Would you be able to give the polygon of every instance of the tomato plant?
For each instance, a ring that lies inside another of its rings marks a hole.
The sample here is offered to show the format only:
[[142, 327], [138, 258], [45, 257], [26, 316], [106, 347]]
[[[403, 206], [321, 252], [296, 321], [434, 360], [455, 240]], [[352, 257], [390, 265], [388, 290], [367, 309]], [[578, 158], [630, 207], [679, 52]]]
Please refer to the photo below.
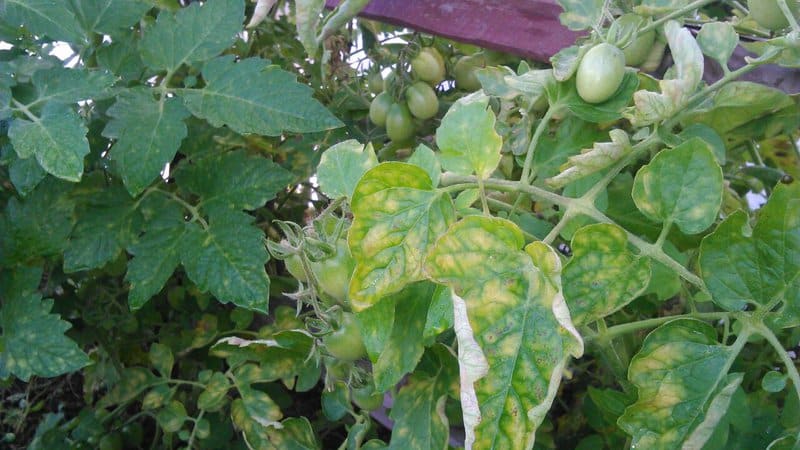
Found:
[[[795, 359], [800, 333], [800, 103], [790, 76], [765, 77], [764, 71], [798, 68], [796, 3], [561, 1], [563, 24], [581, 38], [549, 56], [535, 60], [499, 53], [520, 43], [508, 41], [530, 3], [497, 2], [486, 23], [494, 23], [493, 37], [476, 29], [471, 42], [483, 42], [493, 50], [355, 16], [368, 2], [345, 0], [329, 12], [321, 1], [6, 1], [0, 18], [0, 447], [13, 448], [380, 449], [796, 448], [800, 439], [800, 374]], [[370, 17], [381, 17], [380, 1], [368, 5]], [[501, 30], [493, 16], [518, 21]]]

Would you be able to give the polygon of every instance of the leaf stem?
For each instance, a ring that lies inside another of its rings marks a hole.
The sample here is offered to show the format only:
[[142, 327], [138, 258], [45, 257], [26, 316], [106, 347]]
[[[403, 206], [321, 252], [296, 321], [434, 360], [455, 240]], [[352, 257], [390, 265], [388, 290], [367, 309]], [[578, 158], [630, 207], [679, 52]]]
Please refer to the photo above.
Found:
[[714, 2], [716, 0], [697, 0], [658, 19], [643, 28], [639, 32], [640, 35], [656, 28], [670, 20], [684, 15], [701, 7]]
[[762, 323], [760, 323], [755, 326], [756, 331], [766, 339], [772, 346], [778, 354], [787, 369], [787, 374], [792, 381], [798, 399], [800, 399], [800, 374], [794, 362], [788, 354], [772, 330]]
[[531, 178], [536, 175], [531, 173], [531, 168], [534, 154], [540, 138], [557, 108], [549, 107], [537, 126], [527, 150], [526, 158], [522, 170], [520, 181], [530, 186]]
[[479, 177], [477, 180], [483, 212], [484, 215], [489, 216], [490, 214], [487, 202], [487, 198], [484, 184], [482, 179]]
[[706, 313], [695, 313], [661, 317], [637, 321], [618, 325], [607, 328], [604, 332], [599, 332], [594, 335], [588, 335], [584, 337], [588, 341], [603, 341], [610, 340], [620, 335], [626, 334], [645, 329], [657, 327], [667, 322], [678, 319], [685, 318], [691, 318], [703, 320], [715, 320], [726, 319], [735, 313], [727, 312], [708, 312]]
[[12, 97], [12, 102], [15, 109], [22, 112], [27, 118], [36, 123], [40, 121], [39, 117], [38, 117], [31, 112], [27, 105], [23, 104]]
[[659, 249], [663, 249], [663, 246], [670, 231], [672, 226], [672, 220], [668, 220], [664, 222], [664, 223], [660, 233], [655, 244]]
[[204, 229], [208, 229], [209, 227], [208, 223], [204, 219], [200, 213], [197, 207], [187, 202], [172, 192], [163, 190], [164, 189], [155, 188], [154, 190], [161, 193], [174, 201], [178, 203], [191, 213], [193, 220], [197, 221], [201, 224]]

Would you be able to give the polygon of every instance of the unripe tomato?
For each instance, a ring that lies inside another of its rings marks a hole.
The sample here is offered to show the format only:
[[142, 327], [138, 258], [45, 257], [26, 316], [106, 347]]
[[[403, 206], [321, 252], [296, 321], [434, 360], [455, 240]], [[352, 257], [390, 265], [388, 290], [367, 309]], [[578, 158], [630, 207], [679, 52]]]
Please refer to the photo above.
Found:
[[391, 92], [397, 80], [396, 78], [396, 74], [394, 72], [390, 72], [386, 77], [383, 82], [383, 90], [387, 92]]
[[406, 89], [405, 96], [409, 110], [413, 116], [423, 120], [434, 117], [438, 113], [439, 105], [438, 99], [434, 90], [427, 83], [419, 81], [414, 83]]
[[[646, 61], [650, 53], [650, 50], [655, 40], [655, 30], [651, 30], [643, 34], [640, 34], [633, 39], [629, 45], [622, 49], [625, 59], [625, 63], [630, 66], [639, 66]], [[641, 18], [637, 15], [633, 14], [625, 14], [617, 19], [618, 24], [623, 27], [632, 26], [640, 22]]]
[[303, 268], [301, 258], [299, 255], [295, 254], [290, 256], [283, 261], [289, 274], [299, 281], [303, 282], [307, 282], [307, 276]]
[[384, 394], [375, 391], [374, 387], [371, 383], [362, 387], [351, 389], [351, 400], [360, 408], [367, 411], [372, 411], [380, 408], [383, 404]]
[[621, 84], [625, 74], [625, 58], [623, 52], [614, 46], [606, 43], [602, 43], [595, 46], [586, 53], [580, 62], [577, 70], [576, 81], [578, 94], [587, 103], [600, 103], [609, 99], [617, 90]]
[[411, 60], [411, 65], [412, 73], [419, 79], [435, 85], [442, 81], [445, 76], [445, 69], [444, 60], [435, 48], [425, 47]]
[[[789, 22], [781, 10], [776, 0], [748, 0], [747, 4], [750, 11], [750, 16], [760, 25], [770, 30], [779, 30], [788, 26]], [[787, 0], [787, 4], [795, 17], [799, 16], [800, 6], [793, 0]]]
[[347, 361], [353, 361], [366, 356], [366, 349], [363, 343], [360, 332], [360, 327], [352, 313], [344, 312], [339, 327], [322, 338], [323, 343], [331, 355], [339, 359]]
[[414, 133], [414, 128], [413, 119], [408, 107], [405, 103], [394, 103], [390, 108], [387, 114], [386, 121], [386, 126], [387, 134], [391, 140], [398, 142], [403, 142], [413, 137]]
[[456, 86], [460, 89], [468, 91], [475, 91], [482, 88], [476, 73], [477, 69], [485, 67], [487, 63], [485, 55], [478, 53], [473, 55], [461, 57], [457, 62], [454, 68], [454, 75]]
[[324, 260], [312, 263], [311, 268], [315, 275], [319, 284], [321, 290], [343, 304], [347, 303], [349, 284], [355, 265], [355, 263], [350, 253], [349, 248], [345, 239], [340, 239], [336, 245], [336, 254]]
[[377, 95], [384, 91], [384, 81], [382, 76], [380, 72], [376, 71], [371, 73], [367, 79], [368, 88], [370, 92]]
[[386, 120], [388, 112], [394, 102], [391, 96], [388, 92], [382, 92], [373, 99], [370, 105], [369, 114], [370, 120], [376, 125], [382, 127], [386, 126]]

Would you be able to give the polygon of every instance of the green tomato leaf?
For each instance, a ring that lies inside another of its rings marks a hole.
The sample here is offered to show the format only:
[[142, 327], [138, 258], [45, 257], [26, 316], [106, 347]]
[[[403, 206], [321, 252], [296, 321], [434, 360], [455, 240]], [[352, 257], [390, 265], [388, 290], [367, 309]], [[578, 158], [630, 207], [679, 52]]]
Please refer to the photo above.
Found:
[[[741, 381], [741, 375], [734, 376], [725, 381], [730, 362], [739, 353], [735, 349], [719, 344], [713, 327], [703, 322], [692, 319], [677, 319], [661, 326], [649, 334], [645, 339], [641, 349], [631, 361], [628, 378], [638, 389], [638, 400], [626, 409], [618, 421], [619, 426], [633, 437], [632, 446], [639, 448], [677, 449], [689, 441], [699, 445], [687, 448], [701, 448], [704, 442], [700, 435], [707, 434], [702, 431], [714, 427], [723, 413], [732, 393]], [[722, 390], [717, 392], [722, 383]]]
[[203, 66], [202, 74], [206, 84], [203, 89], [183, 89], [181, 94], [192, 113], [207, 120], [215, 127], [226, 125], [240, 134], [254, 133], [276, 137], [285, 131], [303, 133], [328, 130], [342, 126], [341, 122], [312, 97], [313, 89], [296, 81], [296, 76], [275, 66], [260, 58], [248, 58], [236, 62], [233, 54], [212, 59]]
[[245, 412], [249, 419], [257, 423], [263, 427], [271, 427], [276, 425], [283, 415], [279, 407], [270, 396], [266, 393], [248, 386], [236, 385], [242, 400]]
[[294, 178], [292, 174], [270, 160], [259, 156], [251, 156], [242, 150], [228, 153], [216, 154], [195, 161], [191, 164], [181, 166], [175, 176], [180, 186], [200, 196], [201, 200], [199, 206], [209, 213], [244, 209], [251, 210], [261, 207], [289, 185]]
[[480, 178], [487, 179], [497, 167], [501, 157], [502, 140], [495, 130], [495, 117], [488, 105], [488, 97], [483, 96], [475, 98], [469, 96], [459, 100], [448, 110], [436, 132], [436, 142], [441, 151], [440, 158], [444, 169], [464, 175], [476, 174]]
[[168, 433], [174, 433], [180, 430], [184, 422], [189, 419], [185, 406], [180, 402], [176, 400], [172, 400], [169, 404], [159, 411], [156, 415], [156, 420], [163, 430]]
[[656, 221], [675, 224], [683, 233], [696, 234], [705, 230], [715, 222], [722, 202], [723, 186], [723, 173], [710, 147], [705, 141], [698, 138], [693, 138], [672, 149], [662, 150], [649, 164], [644, 166], [637, 172], [634, 182], [632, 196], [637, 208], [649, 218]]
[[642, 293], [647, 286], [650, 278], [650, 264], [648, 259], [633, 255], [628, 249], [628, 240], [624, 229], [612, 224], [596, 224], [583, 227], [576, 232], [571, 242], [572, 258], [564, 268], [562, 280], [564, 288], [564, 296], [569, 306], [573, 321], [577, 324], [586, 324], [606, 316], [622, 308]]
[[3, 21], [18, 27], [24, 26], [30, 33], [37, 35], [44, 35], [54, 40], [64, 41], [76, 44], [84, 44], [86, 39], [81, 29], [79, 22], [69, 7], [69, 3], [55, 0], [5, 0], [3, 7]]
[[555, 188], [563, 187], [570, 183], [609, 167], [627, 155], [632, 149], [627, 133], [620, 129], [613, 129], [609, 133], [612, 142], [595, 142], [593, 148], [583, 150], [580, 154], [567, 157], [567, 163], [562, 166], [558, 175], [545, 180], [548, 185]]
[[547, 85], [547, 93], [551, 104], [555, 106], [562, 105], [568, 107], [571, 112], [583, 120], [596, 123], [615, 121], [623, 116], [623, 111], [630, 101], [639, 85], [639, 80], [634, 69], [630, 69], [625, 71], [623, 80], [615, 93], [606, 101], [596, 104], [587, 103], [578, 95], [575, 76], [563, 82]]
[[46, 104], [47, 102], [76, 103], [82, 100], [107, 98], [112, 95], [111, 88], [115, 81], [114, 77], [111, 73], [101, 70], [84, 70], [62, 67], [55, 67], [45, 70], [39, 70], [33, 73], [31, 80], [36, 89], [36, 104]]
[[578, 31], [588, 29], [598, 24], [604, 12], [604, 4], [603, 0], [558, 0], [559, 5], [563, 8], [564, 12], [559, 15], [559, 19], [563, 25], [572, 30]]
[[188, 276], [202, 291], [209, 291], [222, 303], [232, 302], [238, 306], [266, 313], [268, 304], [270, 282], [264, 267], [269, 258], [265, 245], [263, 232], [252, 224], [253, 218], [247, 214], [231, 211], [225, 214], [218, 214], [211, 217], [207, 229], [194, 223], [188, 226], [181, 247], [181, 260]]
[[75, 13], [86, 32], [95, 32], [103, 34], [111, 34], [117, 31], [123, 30], [137, 23], [152, 6], [143, 0], [79, 0], [72, 2]]
[[198, 408], [211, 412], [217, 411], [223, 407], [227, 398], [227, 394], [232, 386], [225, 374], [221, 372], [214, 372], [205, 383], [206, 387], [204, 391], [198, 396], [197, 404]]
[[451, 381], [457, 378], [455, 362], [447, 349], [440, 344], [433, 348], [431, 353], [439, 364], [437, 370], [432, 373], [417, 371], [410, 376], [407, 383], [399, 390], [394, 400], [390, 416], [394, 421], [389, 449], [395, 450], [416, 449], [448, 449], [449, 425], [445, 410], [445, 404], [449, 393]]
[[377, 391], [384, 392], [399, 382], [405, 374], [413, 371], [423, 354], [425, 339], [424, 331], [435, 288], [431, 282], [420, 282], [408, 286], [398, 293], [385, 298], [375, 307], [359, 312], [357, 317], [360, 324], [362, 335], [368, 336], [364, 342], [373, 365], [374, 380]]
[[54, 303], [52, 299], [42, 299], [37, 290], [41, 275], [41, 269], [28, 269], [19, 267], [13, 272], [0, 273], [0, 297], [2, 304], [0, 311], [0, 350], [0, 379], [5, 379], [13, 375], [26, 382], [33, 376], [52, 377], [75, 371], [92, 363], [91, 359], [78, 347], [76, 343], [63, 334], [71, 327], [71, 323], [62, 320], [59, 315], [50, 313]]
[[434, 187], [438, 186], [441, 174], [441, 164], [434, 151], [424, 144], [420, 144], [414, 151], [406, 162], [417, 166], [423, 169], [427, 173], [431, 180]]
[[444, 233], [455, 218], [452, 201], [447, 194], [435, 191], [427, 174], [417, 166], [396, 162], [380, 164], [366, 173], [359, 182], [354, 192], [351, 207], [354, 217], [348, 236], [350, 249], [357, 264], [351, 281], [349, 295], [353, 310], [359, 312], [372, 306], [385, 296], [400, 291], [405, 285], [425, 278], [422, 269], [425, 255], [437, 237]]
[[152, 89], [129, 89], [118, 95], [116, 103], [106, 112], [111, 117], [103, 132], [104, 136], [116, 140], [110, 151], [110, 156], [117, 164], [124, 183], [131, 195], [135, 196], [142, 192], [154, 179], [158, 178], [166, 163], [172, 161], [182, 141], [187, 136], [187, 129], [183, 121], [190, 114], [176, 98], [166, 98], [161, 102], [154, 100]]
[[451, 290], [442, 286], [436, 286], [427, 315], [423, 336], [427, 343], [440, 334], [454, 326], [453, 303], [452, 294]]
[[7, 148], [11, 149], [11, 156], [12, 160], [9, 166], [9, 177], [20, 196], [24, 197], [33, 191], [40, 182], [44, 179], [47, 174], [34, 158], [22, 159], [18, 158], [11, 148]]
[[154, 25], [144, 29], [139, 48], [142, 59], [148, 67], [173, 72], [182, 65], [209, 60], [219, 54], [233, 43], [237, 33], [242, 30], [244, 17], [244, 0], [216, 0], [212, 2], [202, 3], [195, 2], [173, 14], [165, 10], [160, 13]]
[[182, 223], [175, 226], [152, 227], [133, 244], [126, 249], [133, 257], [128, 263], [125, 281], [131, 285], [128, 295], [129, 306], [133, 310], [139, 309], [153, 296], [161, 290], [180, 262], [181, 255], [180, 251], [183, 239], [187, 229]]
[[725, 22], [710, 22], [703, 25], [697, 36], [697, 42], [704, 54], [716, 60], [721, 66], [726, 67], [728, 61], [739, 42], [739, 37], [732, 24]]
[[761, 383], [762, 389], [768, 392], [772, 393], [776, 393], [781, 391], [785, 388], [787, 379], [786, 375], [776, 371], [769, 371], [763, 376]]
[[152, 365], [163, 377], [168, 378], [170, 377], [174, 364], [174, 356], [170, 347], [160, 343], [153, 343], [150, 348], [149, 353], [149, 358]]
[[720, 224], [714, 232], [703, 239], [700, 249], [699, 261], [701, 274], [712, 296], [713, 301], [726, 310], [737, 311], [749, 304], [761, 307], [781, 299], [785, 307], [775, 315], [781, 326], [795, 326], [800, 323], [800, 311], [797, 305], [800, 269], [800, 216], [796, 213], [800, 207], [800, 183], [795, 182], [788, 185], [778, 184], [766, 205], [759, 212], [758, 221], [751, 231], [747, 215], [740, 211], [733, 214]]
[[358, 182], [366, 171], [379, 164], [371, 143], [364, 145], [352, 139], [337, 144], [327, 149], [322, 155], [317, 171], [318, 181], [323, 193], [332, 199], [343, 197], [351, 198]]
[[634, 7], [634, 11], [638, 14], [646, 16], [656, 16], [666, 14], [686, 6], [690, 2], [687, 0], [643, 0], [640, 5]]
[[325, 5], [325, 0], [296, 0], [295, 5], [295, 19], [297, 34], [299, 39], [308, 55], [313, 57], [317, 55], [319, 44], [317, 40], [317, 30], [320, 24]]
[[137, 204], [119, 184], [108, 188], [91, 189], [87, 190], [86, 203], [78, 208], [78, 219], [64, 254], [64, 272], [69, 273], [98, 268], [115, 259], [138, 235], [142, 226], [142, 215], [136, 210]]
[[246, 364], [237, 368], [234, 374], [238, 384], [248, 384], [269, 382], [289, 377], [295, 376], [302, 366], [307, 362], [315, 340], [307, 332], [298, 330], [285, 330], [274, 334], [268, 339], [249, 340], [236, 337], [223, 338], [213, 345], [211, 353], [215, 356], [225, 358], [233, 365], [238, 365], [244, 361], [257, 361], [262, 365]]
[[727, 420], [723, 420], [729, 409], [733, 395], [740, 386], [744, 375], [740, 373], [738, 374], [731, 374], [727, 376], [723, 386], [714, 395], [707, 408], [702, 422], [688, 437], [683, 444], [683, 448], [701, 448], [710, 441], [713, 436], [718, 430], [719, 427], [728, 428]]
[[[582, 353], [560, 292], [560, 261], [556, 253], [543, 244], [529, 246], [528, 253], [521, 251], [524, 240], [521, 230], [508, 220], [478, 216], [469, 216], [456, 223], [439, 239], [426, 260], [425, 269], [433, 280], [453, 288], [458, 298], [462, 297], [468, 318], [467, 322], [456, 301], [454, 315], [460, 348], [466, 348], [469, 354], [465, 356], [459, 355], [462, 372], [461, 391], [468, 445], [474, 440], [474, 448], [500, 448], [515, 449], [530, 448], [533, 444], [535, 432], [554, 399], [569, 352]], [[480, 414], [480, 422], [472, 429], [477, 418]]]
[[74, 110], [67, 106], [56, 102], [48, 102], [45, 106], [40, 117], [32, 117], [31, 120], [17, 119], [12, 122], [8, 132], [8, 136], [19, 157], [24, 159], [34, 156], [45, 171], [59, 178], [75, 182], [80, 180], [84, 170], [83, 159], [90, 151], [88, 141], [86, 137], [87, 129], [81, 118]]

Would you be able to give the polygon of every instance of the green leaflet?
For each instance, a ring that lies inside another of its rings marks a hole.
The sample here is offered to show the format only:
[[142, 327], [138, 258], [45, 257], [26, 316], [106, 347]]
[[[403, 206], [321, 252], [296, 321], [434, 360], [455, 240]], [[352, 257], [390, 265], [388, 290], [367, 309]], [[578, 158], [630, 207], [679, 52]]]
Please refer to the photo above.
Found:
[[416, 371], [396, 394], [390, 416], [395, 421], [392, 433], [392, 437], [388, 448], [394, 450], [419, 449], [448, 449], [449, 425], [444, 409], [453, 379], [457, 379], [455, 360], [447, 349], [441, 345], [435, 345], [429, 354], [438, 362], [438, 369], [431, 373]]
[[78, 19], [86, 32], [94, 32], [110, 34], [125, 29], [139, 21], [142, 17], [152, 6], [142, 0], [79, 0], [73, 2], [73, 8]]
[[36, 89], [36, 103], [57, 102], [69, 104], [88, 99], [101, 99], [109, 97], [112, 93], [110, 88], [115, 82], [114, 76], [107, 71], [95, 70], [81, 70], [62, 67], [54, 67], [46, 70], [39, 70], [33, 73], [31, 80]]
[[444, 169], [468, 176], [474, 172], [478, 177], [483, 179], [488, 178], [497, 167], [501, 157], [502, 139], [495, 130], [495, 115], [488, 106], [488, 97], [483, 96], [479, 98], [467, 97], [460, 99], [448, 110], [436, 132], [436, 142], [441, 151], [440, 158]]
[[[568, 353], [571, 349], [580, 354], [573, 337], [566, 336], [573, 332], [561, 295], [558, 277], [560, 262], [552, 250], [541, 244], [529, 246], [528, 253], [521, 251], [524, 240], [519, 228], [508, 220], [479, 216], [469, 216], [456, 223], [439, 239], [426, 260], [425, 269], [433, 280], [450, 286], [465, 302], [470, 325], [475, 339], [488, 363], [486, 375], [475, 382], [474, 388], [482, 418], [474, 431], [474, 449], [519, 449], [532, 447], [535, 433], [554, 397]], [[456, 313], [456, 327], [462, 325]], [[462, 397], [466, 389], [462, 385]]]
[[582, 30], [590, 28], [596, 24], [602, 16], [604, 10], [603, 8], [604, 4], [602, 0], [558, 0], [559, 5], [565, 10], [560, 14], [559, 19], [563, 25], [572, 30]]
[[159, 292], [170, 277], [180, 262], [180, 245], [186, 229], [183, 225], [170, 228], [165, 228], [146, 233], [134, 244], [127, 249], [130, 254], [134, 256], [128, 263], [125, 281], [131, 284], [128, 296], [129, 307], [133, 310], [141, 308], [151, 297]]
[[296, 76], [275, 66], [260, 58], [248, 58], [236, 62], [233, 54], [212, 59], [203, 66], [202, 74], [206, 84], [203, 89], [183, 89], [180, 93], [192, 113], [207, 120], [216, 127], [226, 125], [240, 134], [254, 133], [278, 137], [284, 131], [302, 133], [328, 130], [342, 126], [341, 122], [316, 100], [312, 98], [313, 89], [296, 81]]
[[8, 378], [13, 375], [26, 382], [32, 376], [53, 377], [77, 370], [92, 363], [88, 356], [70, 339], [63, 334], [71, 327], [71, 323], [61, 320], [59, 315], [50, 313], [54, 303], [52, 299], [42, 299], [37, 289], [42, 274], [41, 269], [20, 267], [11, 272], [0, 273], [0, 297], [2, 306], [0, 313], [0, 379]]
[[638, 209], [651, 219], [666, 223], [674, 223], [683, 233], [694, 234], [702, 232], [715, 222], [722, 202], [723, 184], [723, 173], [709, 145], [701, 138], [692, 138], [673, 149], [662, 150], [652, 161], [637, 172], [634, 182], [632, 197]]
[[176, 174], [176, 178], [180, 186], [201, 197], [200, 206], [207, 212], [238, 210], [252, 210], [260, 207], [289, 185], [294, 177], [282, 167], [263, 157], [249, 155], [243, 151], [236, 151], [228, 153], [215, 154], [198, 160], [191, 164], [182, 164]]
[[187, 129], [183, 121], [190, 114], [179, 100], [174, 98], [164, 98], [162, 102], [155, 100], [151, 89], [132, 89], [121, 93], [116, 102], [106, 113], [111, 117], [103, 132], [103, 136], [117, 140], [110, 151], [111, 160], [116, 161], [124, 183], [131, 195], [136, 196], [158, 177], [167, 162], [172, 161], [182, 141], [187, 136]]
[[[620, 129], [613, 129], [609, 133], [612, 142], [594, 142], [591, 149], [582, 150], [580, 154], [567, 157], [567, 163], [562, 166], [559, 174], [544, 181], [549, 185], [556, 188], [565, 186], [570, 183], [609, 167], [626, 156], [631, 150], [629, 138], [626, 132]], [[564, 155], [555, 155], [562, 159]]]
[[759, 211], [757, 224], [750, 230], [747, 215], [741, 211], [733, 214], [720, 224], [714, 232], [702, 240], [699, 259], [701, 273], [715, 303], [729, 311], [739, 310], [749, 303], [761, 307], [783, 300], [784, 307], [777, 315], [777, 321], [783, 326], [794, 326], [800, 323], [800, 308], [797, 304], [800, 269], [800, 215], [796, 214], [800, 207], [800, 184], [796, 181], [788, 185], [778, 184], [766, 205]]
[[697, 42], [704, 54], [708, 55], [714, 59], [722, 66], [726, 66], [738, 43], [739, 38], [732, 24], [725, 22], [710, 22], [703, 25], [697, 36]]
[[144, 30], [139, 49], [142, 59], [152, 69], [163, 69], [171, 72], [177, 69], [184, 63], [189, 64], [208, 60], [219, 54], [233, 43], [236, 35], [242, 28], [244, 16], [244, 0], [217, 0], [206, 3], [194, 3], [174, 14], [167, 11], [162, 11], [154, 25]]
[[17, 191], [23, 197], [27, 195], [44, 179], [47, 174], [34, 158], [20, 159], [14, 155], [12, 161], [9, 165], [9, 177]]
[[[718, 343], [714, 328], [703, 322], [692, 319], [678, 319], [661, 326], [647, 336], [640, 351], [631, 361], [628, 378], [638, 388], [638, 401], [627, 408], [618, 421], [619, 426], [633, 437], [632, 447], [651, 449], [678, 449], [688, 440], [702, 445], [710, 434], [707, 429], [715, 427], [725, 409], [725, 404], [741, 381], [741, 376], [733, 377], [724, 383], [731, 360], [736, 357], [742, 346], [728, 347]], [[743, 345], [745, 340], [740, 338], [735, 345]], [[723, 382], [726, 386], [719, 393], [718, 389]]]
[[295, 7], [295, 20], [298, 37], [309, 56], [316, 56], [319, 45], [316, 36], [317, 29], [320, 23], [325, 4], [324, 0], [297, 0]]
[[80, 180], [84, 170], [83, 159], [89, 152], [89, 144], [86, 137], [87, 129], [79, 115], [70, 107], [60, 103], [48, 102], [42, 110], [41, 116], [31, 120], [17, 119], [12, 122], [8, 135], [19, 157], [24, 159], [34, 156], [45, 171], [59, 178], [75, 182]]
[[209, 291], [222, 303], [232, 302], [238, 306], [257, 311], [266, 312], [269, 298], [269, 280], [264, 267], [269, 258], [264, 242], [264, 236], [261, 230], [254, 226], [252, 216], [236, 211], [216, 214], [210, 217], [208, 228], [204, 228], [197, 224], [189, 224], [181, 245], [181, 260], [188, 276], [202, 291]]
[[423, 169], [410, 164], [391, 162], [380, 164], [366, 173], [359, 182], [354, 192], [351, 207], [354, 217], [348, 236], [350, 249], [357, 263], [350, 285], [349, 295], [354, 311], [359, 312], [372, 306], [385, 296], [400, 291], [406, 284], [424, 279], [422, 268], [425, 255], [437, 237], [444, 233], [456, 217], [450, 196], [434, 189], [429, 178]]
[[334, 145], [326, 150], [322, 155], [317, 170], [317, 175], [322, 192], [330, 198], [335, 199], [342, 197], [352, 197], [356, 185], [366, 171], [377, 165], [378, 161], [371, 143], [364, 145], [355, 140], [348, 140]]
[[385, 298], [373, 307], [360, 312], [357, 316], [368, 352], [373, 364], [374, 383], [377, 391], [384, 392], [399, 382], [405, 374], [414, 370], [424, 351], [425, 337], [424, 332], [428, 313], [436, 286], [429, 282], [419, 282], [408, 286], [398, 293]]
[[571, 243], [573, 254], [572, 258], [563, 270], [562, 279], [565, 297], [569, 307], [573, 321], [577, 324], [586, 324], [610, 314], [620, 309], [636, 298], [647, 287], [651, 272], [649, 259], [633, 255], [628, 249], [628, 241], [625, 231], [616, 225], [608, 224], [596, 224], [583, 227], [576, 232]]
[[49, 0], [6, 0], [4, 5], [3, 20], [16, 26], [25, 26], [28, 31], [34, 34], [46, 36], [54, 40], [60, 40], [77, 44], [84, 43], [85, 38], [78, 21], [68, 6], [69, 2]]
[[424, 144], [419, 144], [407, 161], [407, 163], [416, 165], [422, 168], [429, 176], [434, 187], [439, 185], [439, 181], [441, 174], [441, 164], [434, 151]]

